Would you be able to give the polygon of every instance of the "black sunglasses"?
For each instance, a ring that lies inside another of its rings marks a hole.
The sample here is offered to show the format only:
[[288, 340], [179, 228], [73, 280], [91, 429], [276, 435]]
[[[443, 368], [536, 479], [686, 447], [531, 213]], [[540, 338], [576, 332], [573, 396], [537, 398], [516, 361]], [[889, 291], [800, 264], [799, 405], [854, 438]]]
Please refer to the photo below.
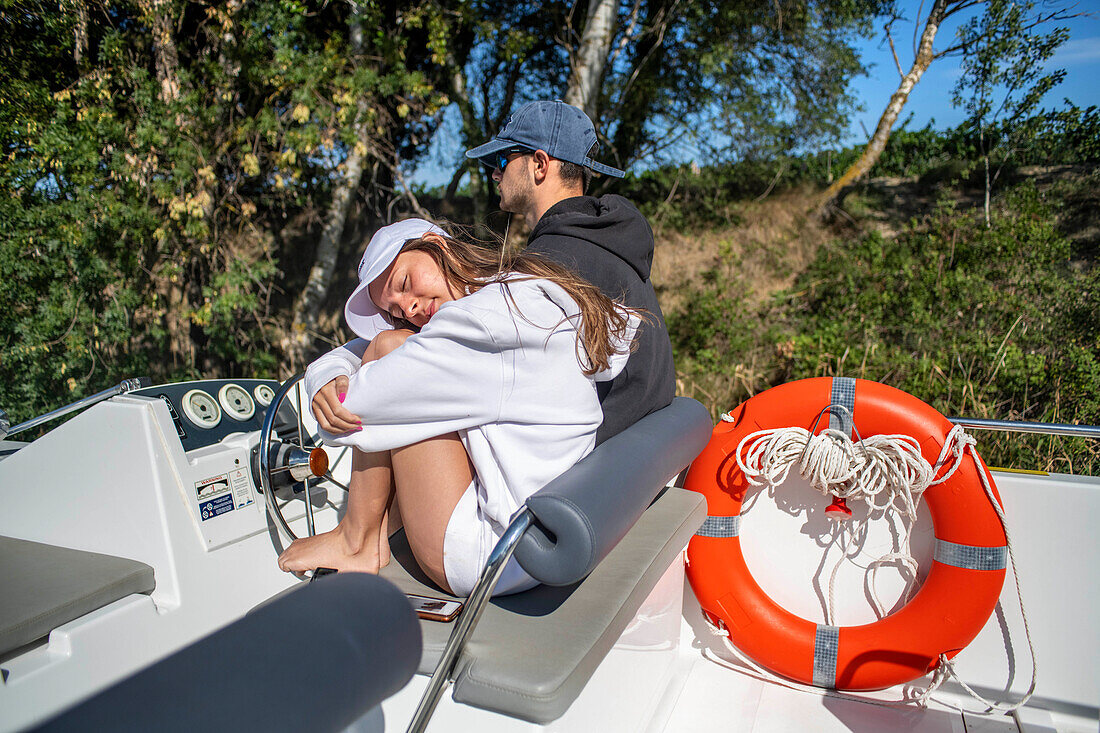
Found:
[[524, 148], [512, 148], [501, 151], [496, 154], [494, 159], [495, 163], [494, 170], [504, 171], [510, 161], [509, 157], [515, 154], [532, 154], [534, 151]]

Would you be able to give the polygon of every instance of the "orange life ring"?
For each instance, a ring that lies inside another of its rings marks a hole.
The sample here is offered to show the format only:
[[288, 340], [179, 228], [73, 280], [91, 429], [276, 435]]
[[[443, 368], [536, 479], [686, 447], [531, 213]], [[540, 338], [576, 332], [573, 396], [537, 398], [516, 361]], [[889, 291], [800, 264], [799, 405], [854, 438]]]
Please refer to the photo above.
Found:
[[[752, 659], [779, 674], [804, 683], [840, 690], [875, 690], [906, 682], [934, 670], [942, 653], [951, 658], [969, 644], [985, 624], [999, 598], [1006, 571], [1007, 546], [1004, 530], [982, 487], [974, 460], [966, 459], [950, 479], [925, 491], [936, 538], [933, 565], [925, 582], [906, 605], [874, 623], [844, 627], [819, 625], [784, 610], [763, 592], [746, 567], [738, 535], [741, 509], [748, 485], [734, 455], [743, 437], [761, 429], [794, 426], [810, 429], [816, 417], [832, 403], [847, 406], [860, 436], [905, 433], [919, 440], [923, 457], [934, 466], [952, 424], [936, 410], [905, 392], [875, 382], [851, 379], [814, 378], [785, 384], [752, 397], [731, 413], [732, 422], [722, 422], [714, 429], [711, 441], [689, 469], [684, 487], [702, 493], [707, 499], [709, 518], [689, 544], [687, 575], [705, 613], [728, 628], [731, 641]], [[817, 432], [830, 426], [850, 432], [850, 420], [840, 410], [831, 410]]]

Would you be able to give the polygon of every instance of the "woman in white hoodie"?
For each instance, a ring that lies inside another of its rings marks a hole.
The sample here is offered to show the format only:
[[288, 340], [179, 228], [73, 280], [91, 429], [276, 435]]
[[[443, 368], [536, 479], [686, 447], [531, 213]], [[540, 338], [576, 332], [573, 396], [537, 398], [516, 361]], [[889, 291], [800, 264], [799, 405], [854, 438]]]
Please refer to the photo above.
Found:
[[[512, 516], [529, 496], [591, 452], [602, 416], [595, 382], [613, 379], [624, 366], [639, 317], [602, 295], [597, 288], [557, 265], [533, 255], [514, 255], [448, 238], [435, 226], [423, 220], [407, 220], [380, 230], [368, 245], [359, 268], [360, 284], [347, 301], [345, 316], [359, 339], [326, 355], [308, 367], [304, 383], [326, 442], [355, 448], [347, 513], [334, 531], [294, 542], [278, 559], [281, 569], [298, 572], [319, 567], [375, 572], [389, 561], [388, 524], [394, 497], [413, 553], [425, 573], [444, 589], [466, 596]], [[496, 593], [518, 592], [536, 584], [514, 561], [507, 566]]]

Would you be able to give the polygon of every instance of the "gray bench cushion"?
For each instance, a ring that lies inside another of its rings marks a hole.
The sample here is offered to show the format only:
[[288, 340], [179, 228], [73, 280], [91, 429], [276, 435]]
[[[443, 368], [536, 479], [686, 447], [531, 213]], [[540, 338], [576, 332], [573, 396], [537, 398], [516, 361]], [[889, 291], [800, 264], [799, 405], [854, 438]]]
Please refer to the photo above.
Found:
[[114, 556], [60, 547], [31, 541], [0, 536], [0, 654], [4, 654], [47, 635], [55, 628], [133, 593], [150, 593], [155, 586], [153, 569], [144, 563]]
[[[670, 488], [646, 511], [630, 531], [583, 582], [562, 587], [540, 586], [528, 592], [492, 599], [458, 663], [453, 696], [456, 701], [539, 723], [551, 722], [566, 711], [626, 627], [645, 598], [705, 518], [706, 504], [700, 494]], [[381, 574], [407, 593], [448, 597], [426, 579], [411, 556], [402, 532], [391, 539], [395, 559]], [[424, 649], [419, 671], [427, 675], [433, 671], [454, 624], [423, 621]]]

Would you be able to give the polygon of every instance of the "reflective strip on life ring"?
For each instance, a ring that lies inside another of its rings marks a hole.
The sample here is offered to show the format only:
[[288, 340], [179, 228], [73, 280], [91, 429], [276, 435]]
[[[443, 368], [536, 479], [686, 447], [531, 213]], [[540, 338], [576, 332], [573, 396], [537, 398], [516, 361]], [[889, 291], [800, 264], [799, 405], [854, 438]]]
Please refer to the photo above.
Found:
[[935, 669], [941, 654], [953, 657], [973, 640], [990, 616], [999, 598], [1005, 575], [1007, 550], [1004, 530], [981, 485], [975, 462], [968, 453], [952, 478], [925, 491], [923, 498], [929, 509], [936, 539], [932, 567], [922, 586], [905, 606], [877, 621], [859, 626], [838, 627], [812, 623], [783, 609], [764, 593], [747, 568], [740, 545], [741, 506], [749, 486], [734, 456], [741, 439], [754, 431], [791, 426], [810, 428], [818, 415], [833, 404], [846, 409], [830, 409], [828, 425], [822, 418], [817, 432], [829, 427], [863, 436], [902, 433], [918, 439], [923, 457], [934, 466], [952, 425], [940, 413], [911, 395], [879, 383], [852, 379], [816, 378], [785, 384], [754, 396], [734, 410], [714, 430], [711, 441], [689, 469], [684, 486], [706, 496], [709, 517], [689, 544], [687, 575], [704, 611], [727, 628], [732, 642], [745, 654], [772, 671], [803, 683], [843, 690], [875, 690], [910, 681]]

